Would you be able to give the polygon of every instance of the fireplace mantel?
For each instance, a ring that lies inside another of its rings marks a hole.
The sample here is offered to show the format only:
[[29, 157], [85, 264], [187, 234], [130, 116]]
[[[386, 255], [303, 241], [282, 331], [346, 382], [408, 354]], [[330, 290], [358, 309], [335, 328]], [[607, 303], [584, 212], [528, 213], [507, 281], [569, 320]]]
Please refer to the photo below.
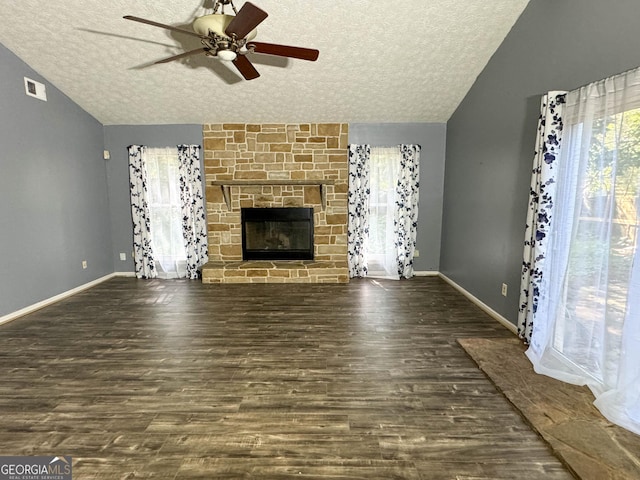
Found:
[[326, 208], [326, 196], [325, 185], [335, 185], [335, 181], [330, 179], [323, 180], [221, 180], [208, 182], [209, 186], [221, 186], [223, 196], [228, 210], [231, 210], [231, 187], [254, 186], [280, 186], [284, 185], [301, 186], [318, 186], [321, 198], [322, 208]]

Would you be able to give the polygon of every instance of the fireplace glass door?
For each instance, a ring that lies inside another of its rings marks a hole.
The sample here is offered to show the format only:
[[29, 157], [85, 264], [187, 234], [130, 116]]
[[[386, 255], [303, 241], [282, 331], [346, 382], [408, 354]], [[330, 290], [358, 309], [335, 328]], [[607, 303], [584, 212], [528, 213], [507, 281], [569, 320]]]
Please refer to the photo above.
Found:
[[241, 212], [242, 220], [242, 243], [244, 260], [313, 260], [313, 208], [243, 208]]

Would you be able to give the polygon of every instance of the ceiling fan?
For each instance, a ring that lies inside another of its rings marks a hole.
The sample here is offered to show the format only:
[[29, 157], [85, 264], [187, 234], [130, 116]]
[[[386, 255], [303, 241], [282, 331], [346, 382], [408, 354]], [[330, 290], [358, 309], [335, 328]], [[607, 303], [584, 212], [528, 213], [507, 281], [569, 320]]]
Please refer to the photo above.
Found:
[[[313, 61], [318, 60], [319, 50], [298, 47], [253, 41], [257, 34], [256, 27], [266, 19], [269, 14], [247, 1], [238, 12], [235, 7], [232, 0], [216, 0], [213, 7], [213, 13], [196, 18], [192, 25], [193, 31], [160, 23], [142, 18], [128, 15], [122, 18], [178, 32], [201, 38], [202, 47], [157, 61], [156, 64], [169, 62], [194, 55], [201, 54], [211, 57], [217, 57], [225, 61], [231, 61], [246, 80], [251, 80], [261, 76], [246, 56], [247, 53], [254, 53], [278, 56]], [[230, 5], [235, 15], [229, 15], [224, 13], [226, 5]]]

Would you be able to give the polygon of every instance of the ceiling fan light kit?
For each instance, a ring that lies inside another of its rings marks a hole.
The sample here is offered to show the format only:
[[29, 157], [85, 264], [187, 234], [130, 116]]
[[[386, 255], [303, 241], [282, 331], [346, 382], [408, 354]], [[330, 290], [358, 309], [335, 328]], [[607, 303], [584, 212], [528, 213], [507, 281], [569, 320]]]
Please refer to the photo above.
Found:
[[236, 59], [238, 55], [235, 51], [228, 49], [230, 50], [222, 50], [218, 51], [217, 56], [223, 61], [227, 61], [227, 62], [236, 60]]
[[[180, 28], [133, 16], [124, 16], [125, 19], [191, 35], [200, 38], [203, 47], [161, 60], [154, 63], [165, 63], [198, 54], [204, 54], [210, 57], [216, 57], [224, 61], [232, 62], [246, 80], [254, 79], [261, 76], [246, 56], [249, 53], [255, 53], [301, 59], [311, 61], [318, 60], [319, 50], [253, 41], [257, 34], [256, 27], [266, 19], [269, 14], [247, 1], [238, 12], [231, 0], [216, 0], [213, 7], [213, 13], [196, 18], [192, 25], [193, 31]], [[235, 15], [224, 14], [225, 5], [230, 5]]]

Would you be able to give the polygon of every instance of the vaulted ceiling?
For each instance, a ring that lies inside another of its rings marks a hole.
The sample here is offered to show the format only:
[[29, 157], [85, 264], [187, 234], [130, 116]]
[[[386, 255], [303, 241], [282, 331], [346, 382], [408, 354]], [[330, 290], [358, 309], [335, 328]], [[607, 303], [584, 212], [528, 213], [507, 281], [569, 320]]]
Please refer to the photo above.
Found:
[[[170, 124], [232, 122], [446, 122], [530, 0], [409, 0], [394, 3], [377, 0], [251, 0], [270, 15], [258, 28], [257, 41], [315, 48], [321, 52], [317, 62], [254, 54], [249, 56], [262, 77], [246, 82], [231, 64], [202, 55], [155, 66], [153, 62], [200, 46], [199, 38], [122, 19], [123, 15], [132, 15], [188, 29], [194, 17], [211, 12], [211, 0], [169, 0], [0, 0], [0, 42], [103, 124]], [[240, 9], [245, 1], [236, 0], [236, 7]]]

